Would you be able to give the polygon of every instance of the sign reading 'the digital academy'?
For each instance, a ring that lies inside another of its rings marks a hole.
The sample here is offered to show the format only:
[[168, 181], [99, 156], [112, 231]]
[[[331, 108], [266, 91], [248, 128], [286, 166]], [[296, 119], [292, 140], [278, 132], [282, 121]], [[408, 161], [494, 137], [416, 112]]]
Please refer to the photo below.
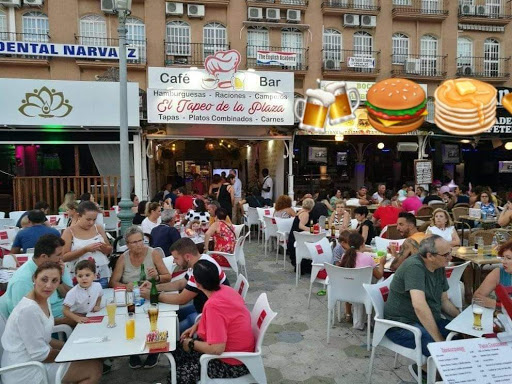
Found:
[[148, 71], [147, 111], [149, 123], [221, 124], [266, 125], [272, 124], [285, 125], [294, 125], [293, 105], [294, 101], [294, 78], [292, 72], [275, 72], [237, 71], [241, 55], [235, 50], [217, 52], [205, 59], [205, 69], [164, 68], [150, 67]]

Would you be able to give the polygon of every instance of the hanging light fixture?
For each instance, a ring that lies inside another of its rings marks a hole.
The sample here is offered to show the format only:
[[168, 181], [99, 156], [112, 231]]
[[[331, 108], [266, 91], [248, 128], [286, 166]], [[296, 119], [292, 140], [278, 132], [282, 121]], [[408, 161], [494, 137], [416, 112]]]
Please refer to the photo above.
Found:
[[507, 142], [505, 145], [505, 149], [508, 150], [512, 150], [512, 142]]
[[377, 145], [377, 148], [381, 150], [384, 149], [385, 145], [383, 142], [379, 142]]

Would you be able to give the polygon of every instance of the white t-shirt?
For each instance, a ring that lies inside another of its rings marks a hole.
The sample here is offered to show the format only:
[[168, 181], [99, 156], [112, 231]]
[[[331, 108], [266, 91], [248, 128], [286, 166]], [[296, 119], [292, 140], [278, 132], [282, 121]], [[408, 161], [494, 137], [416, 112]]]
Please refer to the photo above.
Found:
[[103, 295], [103, 290], [100, 283], [93, 282], [91, 286], [87, 289], [83, 288], [79, 285], [74, 286], [66, 295], [63, 304], [69, 307], [71, 311], [75, 313], [86, 314], [92, 311], [96, 303], [97, 299]]
[[153, 222], [148, 219], [150, 218], [146, 218], [142, 221], [141, 226], [141, 228], [144, 233], [147, 234], [151, 234], [152, 229], [159, 225], [161, 222], [161, 218], [158, 218], [157, 223], [153, 223]]
[[359, 201], [359, 198], [351, 198], [346, 201], [346, 206], [359, 207], [361, 205]]
[[375, 192], [372, 196], [372, 198], [373, 200], [378, 202], [379, 204], [385, 199], [379, 195], [378, 192]]
[[[272, 199], [273, 197], [273, 181], [271, 177], [269, 176], [267, 176], [264, 180], [262, 188], [262, 191], [261, 196], [265, 199]], [[267, 192], [263, 191], [270, 186], [270, 190]]]
[[428, 227], [427, 232], [440, 236], [445, 240], [449, 242], [453, 241], [452, 240], [452, 236], [454, 231], [454, 227], [452, 226], [446, 227], [445, 229], [441, 229], [435, 226], [432, 226]]

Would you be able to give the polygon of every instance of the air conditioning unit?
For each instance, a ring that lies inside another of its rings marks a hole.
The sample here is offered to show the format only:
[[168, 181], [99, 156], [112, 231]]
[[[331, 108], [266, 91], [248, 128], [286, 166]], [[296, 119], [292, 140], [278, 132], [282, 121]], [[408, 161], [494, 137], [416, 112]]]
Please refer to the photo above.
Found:
[[101, 8], [102, 12], [110, 14], [114, 14], [114, 0], [101, 0]]
[[299, 10], [294, 10], [290, 9], [288, 10], [287, 11], [287, 21], [290, 22], [299, 23], [301, 20], [301, 11]]
[[475, 15], [475, 6], [473, 5], [465, 4], [460, 6], [460, 14], [463, 15]]
[[205, 16], [205, 7], [204, 5], [196, 4], [188, 4], [187, 11], [188, 16], [191, 17], [197, 17], [201, 18]]
[[343, 21], [344, 26], [349, 27], [358, 27], [359, 25], [359, 15], [347, 14], [345, 14], [344, 17], [344, 23]]
[[337, 69], [337, 64], [335, 60], [333, 59], [328, 59], [324, 60], [324, 69], [331, 70]]
[[419, 147], [417, 143], [411, 142], [398, 142], [397, 145], [397, 151], [400, 152], [417, 152]]
[[166, 2], [166, 14], [169, 15], [183, 15], [184, 11], [183, 3], [180, 3]]
[[33, 6], [42, 7], [43, 5], [44, 0], [23, 0], [23, 5], [26, 6]]
[[365, 15], [361, 15], [360, 18], [361, 18], [361, 22], [360, 26], [363, 27], [372, 28], [376, 27], [376, 23], [377, 19], [376, 16]]
[[477, 6], [476, 7], [476, 15], [479, 16], [487, 16], [487, 9], [485, 5], [479, 5]]
[[467, 65], [463, 65], [459, 67], [458, 66], [457, 73], [458, 75], [465, 76], [470, 76], [474, 73], [473, 72], [472, 66]]
[[252, 7], [248, 7], [248, 20], [262, 20], [263, 18], [263, 10], [262, 8]]
[[405, 62], [405, 70], [407, 74], [419, 74], [421, 69], [421, 63], [420, 59], [407, 59]]
[[0, 0], [0, 5], [15, 7], [17, 7], [21, 6], [21, 0]]
[[274, 8], [267, 8], [266, 11], [266, 20], [269, 21], [280, 21], [280, 9]]

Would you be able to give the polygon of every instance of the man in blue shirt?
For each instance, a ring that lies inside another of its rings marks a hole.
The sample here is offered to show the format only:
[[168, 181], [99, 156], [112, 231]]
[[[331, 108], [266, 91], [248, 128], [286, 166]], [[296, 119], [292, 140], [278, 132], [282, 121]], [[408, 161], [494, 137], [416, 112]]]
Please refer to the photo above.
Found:
[[179, 231], [174, 227], [175, 210], [164, 210], [161, 215], [161, 224], [155, 227], [151, 232], [151, 247], [160, 247], [164, 252], [166, 257], [170, 255], [169, 249], [174, 242], [181, 238]]
[[63, 324], [76, 325], [73, 321], [64, 317], [62, 310], [63, 303], [65, 295], [72, 288], [72, 279], [62, 260], [62, 248], [65, 243], [60, 237], [52, 234], [47, 234], [40, 237], [35, 246], [34, 255], [14, 273], [8, 284], [7, 289], [4, 295], [0, 297], [0, 315], [7, 319], [12, 312], [14, 308], [21, 300], [25, 296], [33, 289], [33, 275], [39, 265], [49, 261], [59, 263], [63, 271], [61, 282], [57, 289], [50, 298], [50, 302], [52, 313], [55, 319], [55, 324]]
[[46, 234], [53, 234], [60, 238], [60, 233], [55, 229], [45, 225], [46, 217], [42, 211], [38, 210], [33, 210], [28, 213], [29, 226], [19, 231], [14, 240], [11, 250], [11, 254], [17, 254], [22, 252], [20, 251], [26, 252], [28, 248], [34, 248], [40, 237]]

